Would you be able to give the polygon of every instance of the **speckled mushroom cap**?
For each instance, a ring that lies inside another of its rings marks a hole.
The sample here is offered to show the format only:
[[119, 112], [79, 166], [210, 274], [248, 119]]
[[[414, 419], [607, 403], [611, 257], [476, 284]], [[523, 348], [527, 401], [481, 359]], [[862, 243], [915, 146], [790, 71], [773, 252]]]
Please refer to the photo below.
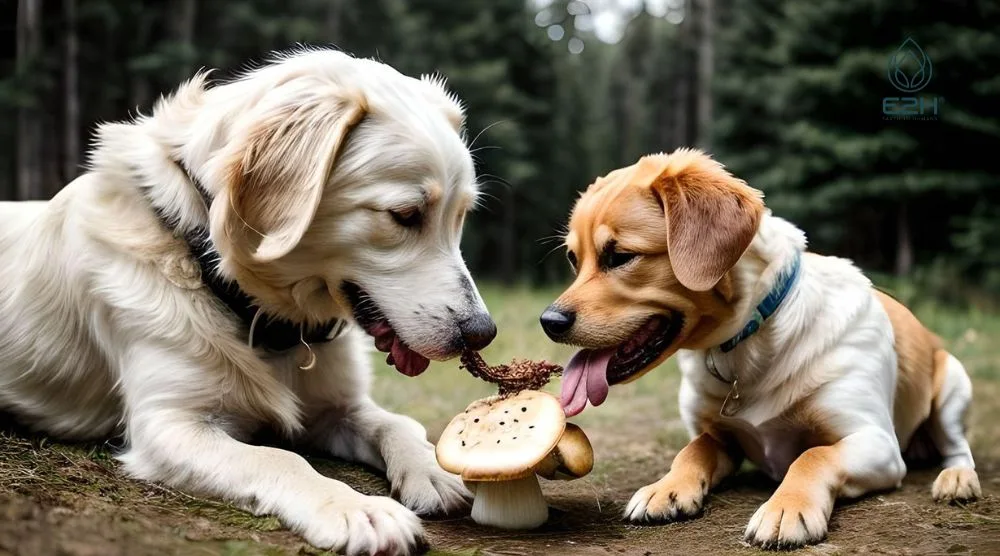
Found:
[[534, 473], [537, 465], [548, 456], [563, 435], [566, 425], [565, 416], [560, 401], [548, 393], [532, 390], [525, 390], [511, 397], [503, 398], [496, 396], [476, 401], [452, 420], [441, 435], [436, 448], [437, 459], [443, 469], [461, 476], [465, 481], [507, 481], [526, 477]]

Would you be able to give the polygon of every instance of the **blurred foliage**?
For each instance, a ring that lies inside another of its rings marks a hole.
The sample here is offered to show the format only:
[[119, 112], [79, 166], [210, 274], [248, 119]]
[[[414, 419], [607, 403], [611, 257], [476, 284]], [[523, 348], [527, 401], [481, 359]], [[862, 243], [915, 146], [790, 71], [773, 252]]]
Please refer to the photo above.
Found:
[[[995, 31], [1000, 18], [998, 2], [950, 2], [854, 0], [831, 2], [795, 2], [788, 0], [746, 0], [722, 14], [717, 90], [721, 116], [714, 131], [720, 157], [738, 174], [766, 192], [771, 209], [804, 227], [815, 249], [853, 257], [866, 266], [889, 270], [900, 255], [903, 229], [910, 235], [914, 259], [937, 276], [982, 280], [984, 285], [1000, 292], [1000, 212], [1000, 159], [986, 154], [1000, 149], [1000, 80], [987, 68], [1000, 66], [1000, 38]], [[931, 83], [912, 96], [940, 99], [940, 120], [889, 120], [882, 115], [882, 98], [909, 96], [894, 89], [886, 77], [889, 58], [908, 36], [917, 41], [934, 65]]]
[[[783, 0], [675, 0], [643, 2], [544, 0], [228, 0], [222, 1], [36, 0], [42, 7], [41, 55], [21, 60], [10, 48], [0, 55], [0, 116], [13, 123], [26, 114], [43, 124], [46, 191], [54, 191], [75, 176], [64, 175], [65, 134], [78, 133], [84, 146], [94, 123], [148, 110], [154, 100], [200, 67], [220, 68], [216, 78], [225, 78], [297, 43], [334, 46], [362, 56], [378, 58], [411, 75], [440, 72], [468, 107], [467, 133], [485, 191], [483, 206], [468, 222], [464, 251], [475, 273], [503, 280], [553, 281], [566, 278], [568, 269], [559, 250], [561, 228], [578, 194], [596, 177], [646, 154], [694, 144], [710, 147], [733, 171], [767, 193], [769, 206], [807, 229], [815, 250], [853, 257], [867, 269], [888, 271], [923, 272], [981, 284], [983, 290], [1000, 291], [1000, 159], [992, 154], [1000, 148], [1000, 34], [1000, 3], [987, 1]], [[881, 111], [883, 97], [900, 95], [886, 79], [888, 59], [906, 37], [914, 37], [933, 61], [934, 77], [919, 95], [943, 98], [939, 121], [886, 121]], [[72, 31], [79, 37], [80, 119], [75, 128], [64, 116], [66, 39]], [[19, 143], [16, 124], [0, 128], [0, 196], [14, 198]], [[614, 9], [625, 26], [621, 41], [614, 45], [596, 39], [591, 9]], [[706, 46], [712, 46], [715, 69], [711, 89], [699, 87], [698, 66]], [[5, 34], [14, 37], [19, 0], [0, 7]], [[714, 108], [710, 129], [699, 129], [696, 113], [707, 104]], [[709, 5], [716, 32], [707, 35], [699, 22]], [[66, 16], [70, 1], [75, 2], [75, 20]]]

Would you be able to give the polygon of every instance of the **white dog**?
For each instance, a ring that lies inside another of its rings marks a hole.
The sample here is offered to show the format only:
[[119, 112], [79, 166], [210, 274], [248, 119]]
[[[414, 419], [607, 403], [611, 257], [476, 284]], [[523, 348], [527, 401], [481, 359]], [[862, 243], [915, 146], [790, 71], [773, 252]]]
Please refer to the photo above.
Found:
[[[370, 368], [366, 340], [348, 321], [358, 322], [402, 373], [419, 375], [431, 359], [448, 359], [465, 348], [482, 349], [497, 332], [458, 250], [463, 218], [477, 196], [473, 162], [462, 135], [463, 110], [437, 80], [407, 78], [386, 65], [332, 51], [298, 51], [229, 83], [211, 87], [200, 74], [135, 122], [100, 126], [88, 171], [47, 203], [0, 203], [0, 406], [36, 429], [65, 439], [92, 439], [123, 432], [128, 444], [120, 459], [131, 476], [237, 502], [255, 512], [274, 514], [314, 545], [354, 554], [409, 552], [422, 541], [422, 527], [416, 515], [464, 509], [469, 496], [460, 480], [438, 468], [423, 428], [414, 420], [382, 410], [369, 398]], [[244, 443], [252, 432], [267, 427], [301, 444], [385, 470], [397, 499], [363, 496], [342, 483], [323, 476], [292, 452]]]

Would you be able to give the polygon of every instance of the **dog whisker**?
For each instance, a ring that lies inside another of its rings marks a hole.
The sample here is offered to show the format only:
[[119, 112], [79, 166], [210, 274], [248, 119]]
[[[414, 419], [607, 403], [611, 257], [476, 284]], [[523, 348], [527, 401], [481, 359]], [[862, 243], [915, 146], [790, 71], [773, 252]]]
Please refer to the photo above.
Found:
[[564, 246], [560, 244], [555, 246], [544, 254], [539, 260], [536, 264], [541, 264], [550, 256], [555, 252]]
[[564, 235], [553, 235], [551, 236], [546, 236], [539, 239], [535, 241], [540, 244], [546, 244], [551, 242], [556, 241], [560, 242], [560, 247], [564, 239]]
[[504, 186], [508, 188], [513, 188], [512, 184], [506, 180], [500, 177], [493, 174], [485, 173], [479, 177], [488, 178], [485, 184], [492, 183], [497, 183]]
[[485, 127], [479, 132], [468, 146], [471, 151], [475, 145], [476, 141], [486, 132], [493, 127], [502, 123], [507, 123], [509, 120], [499, 120], [490, 124]]

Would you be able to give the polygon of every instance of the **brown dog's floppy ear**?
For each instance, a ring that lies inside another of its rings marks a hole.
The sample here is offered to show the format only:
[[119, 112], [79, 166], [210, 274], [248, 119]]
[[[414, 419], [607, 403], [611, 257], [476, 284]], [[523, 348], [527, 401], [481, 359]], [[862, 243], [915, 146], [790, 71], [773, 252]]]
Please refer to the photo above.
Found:
[[757, 231], [764, 209], [761, 192], [748, 186], [745, 182], [731, 175], [717, 162], [699, 151], [682, 149], [668, 155], [649, 156], [643, 161], [658, 162], [662, 169], [652, 182], [652, 190], [658, 195], [664, 209], [667, 222], [668, 252], [675, 276], [682, 285], [693, 291], [709, 291], [733, 267], [749, 246]]
[[307, 83], [291, 89], [281, 88], [277, 100], [265, 97], [247, 119], [249, 126], [240, 132], [229, 162], [228, 208], [224, 206], [226, 233], [240, 251], [249, 254], [254, 262], [270, 262], [285, 256], [299, 243], [315, 216], [326, 184], [349, 131], [361, 121], [367, 112], [367, 105], [360, 93], [349, 93], [327, 84]]

